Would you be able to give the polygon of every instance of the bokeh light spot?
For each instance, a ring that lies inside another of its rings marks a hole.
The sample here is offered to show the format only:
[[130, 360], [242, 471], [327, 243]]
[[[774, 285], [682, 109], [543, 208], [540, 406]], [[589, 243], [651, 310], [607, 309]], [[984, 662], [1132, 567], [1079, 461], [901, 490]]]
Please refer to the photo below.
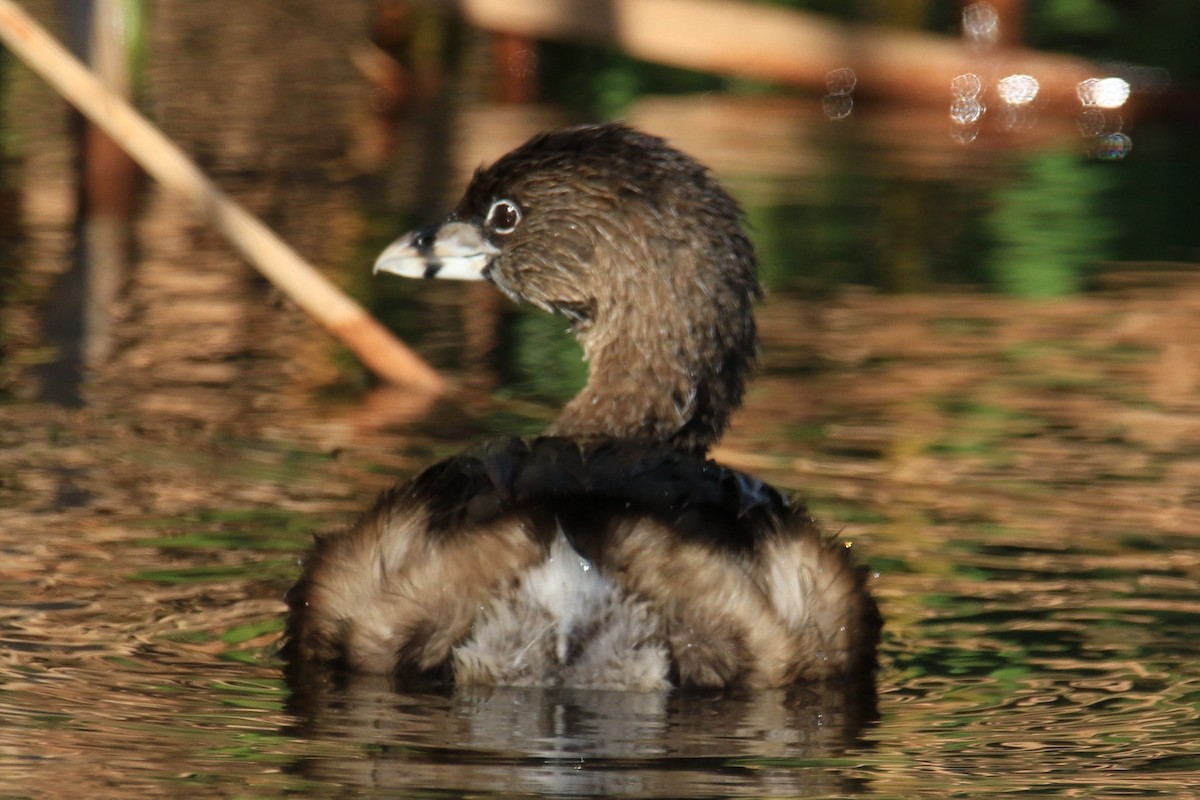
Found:
[[981, 94], [983, 85], [982, 81], [978, 75], [971, 73], [967, 73], [955, 77], [951, 82], [951, 91], [954, 97], [959, 98], [973, 98], [977, 97]]
[[961, 97], [955, 99], [950, 105], [950, 115], [953, 120], [961, 125], [968, 125], [978, 121], [986, 111], [986, 106], [975, 97], [965, 98]]
[[998, 40], [1000, 32], [1000, 17], [991, 3], [977, 2], [964, 8], [962, 21], [963, 33], [967, 40], [975, 44], [984, 45], [992, 45]]
[[1000, 96], [1005, 103], [1014, 106], [1024, 106], [1030, 104], [1037, 96], [1040, 88], [1037, 80], [1032, 76], [1025, 74], [1014, 74], [1005, 77], [999, 81], [997, 89]]
[[1102, 135], [1096, 138], [1093, 147], [1093, 155], [1099, 160], [1120, 160], [1125, 158], [1132, 149], [1132, 142], [1129, 136], [1119, 131]]
[[846, 67], [831, 70], [826, 76], [826, 85], [831, 94], [848, 94], [855, 88], [857, 81], [857, 76], [853, 69]]
[[1077, 87], [1077, 93], [1082, 104], [1086, 107], [1095, 107], [1109, 109], [1119, 108], [1126, 102], [1130, 94], [1130, 85], [1126, 80], [1116, 77], [1109, 77], [1104, 79], [1092, 78], [1080, 82]]
[[829, 92], [822, 100], [823, 111], [830, 120], [839, 120], [848, 117], [852, 112], [854, 103], [851, 94], [857, 83], [857, 76], [853, 69], [846, 67], [831, 70], [826, 76], [826, 82]]
[[822, 100], [823, 111], [829, 119], [834, 120], [844, 119], [845, 117], [849, 116], [853, 108], [853, 99], [849, 94], [843, 93], [826, 95]]

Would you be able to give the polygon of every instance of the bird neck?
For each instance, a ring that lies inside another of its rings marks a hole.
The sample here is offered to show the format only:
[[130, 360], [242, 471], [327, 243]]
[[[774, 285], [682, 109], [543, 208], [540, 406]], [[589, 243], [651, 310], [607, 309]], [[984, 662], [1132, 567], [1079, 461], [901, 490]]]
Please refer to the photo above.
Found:
[[624, 324], [610, 333], [584, 329], [578, 333], [590, 366], [587, 385], [564, 409], [546, 433], [583, 440], [618, 438], [665, 443], [702, 456], [719, 439], [741, 399], [748, 359], [737, 354], [712, 354], [712, 342], [692, 342], [673, 337], [670, 321], [661, 319], [650, 325]]

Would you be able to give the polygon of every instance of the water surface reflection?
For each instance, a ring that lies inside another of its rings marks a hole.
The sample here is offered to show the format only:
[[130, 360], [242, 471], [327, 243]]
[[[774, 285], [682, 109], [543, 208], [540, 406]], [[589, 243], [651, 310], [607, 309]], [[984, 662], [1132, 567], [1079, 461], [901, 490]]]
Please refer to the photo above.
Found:
[[297, 766], [305, 777], [367, 791], [517, 792], [549, 796], [677, 797], [845, 794], [862, 788], [861, 781], [844, 773], [839, 767], [853, 762], [862, 727], [874, 714], [874, 698], [868, 687], [830, 687], [761, 692], [741, 697], [554, 689], [505, 688], [449, 695], [396, 694], [383, 680], [363, 680], [313, 696], [295, 695], [291, 703], [303, 706], [296, 734], [317, 741], [351, 741], [360, 749], [357, 759], [304, 757]]

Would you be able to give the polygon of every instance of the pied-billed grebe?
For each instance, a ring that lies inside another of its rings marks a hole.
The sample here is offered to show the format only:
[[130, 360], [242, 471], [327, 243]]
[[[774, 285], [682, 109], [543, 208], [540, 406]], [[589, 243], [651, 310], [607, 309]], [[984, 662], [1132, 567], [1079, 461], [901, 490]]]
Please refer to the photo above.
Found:
[[739, 403], [757, 344], [751, 303], [759, 296], [754, 250], [741, 226], [739, 209], [703, 166], [660, 140], [614, 123], [542, 134], [475, 175], [460, 203], [444, 221], [403, 236], [383, 252], [374, 269], [407, 277], [485, 279], [517, 302], [527, 302], [568, 317], [590, 363], [589, 381], [541, 438], [492, 440], [437, 465], [383, 495], [372, 511], [347, 532], [319, 538], [292, 593], [285, 654], [294, 667], [394, 676], [399, 685], [430, 677], [465, 684], [551, 685], [627, 689], [768, 686], [862, 674], [873, 669], [880, 617], [845, 546], [821, 535], [801, 504], [789, 503], [763, 482], [705, 459]]

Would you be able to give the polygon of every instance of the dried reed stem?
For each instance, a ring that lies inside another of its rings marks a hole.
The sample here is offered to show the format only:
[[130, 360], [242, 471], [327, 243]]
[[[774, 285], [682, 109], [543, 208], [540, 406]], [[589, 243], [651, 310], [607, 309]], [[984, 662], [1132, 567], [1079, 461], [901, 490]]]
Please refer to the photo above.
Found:
[[0, 0], [0, 41], [130, 154], [146, 171], [171, 190], [189, 199], [198, 214], [225, 235], [264, 276], [342, 341], [379, 377], [391, 383], [428, 392], [444, 391], [447, 383], [437, 372], [310, 265], [258, 219], [216, 187], [178, 147], [133, 108], [107, 88], [12, 0]]

